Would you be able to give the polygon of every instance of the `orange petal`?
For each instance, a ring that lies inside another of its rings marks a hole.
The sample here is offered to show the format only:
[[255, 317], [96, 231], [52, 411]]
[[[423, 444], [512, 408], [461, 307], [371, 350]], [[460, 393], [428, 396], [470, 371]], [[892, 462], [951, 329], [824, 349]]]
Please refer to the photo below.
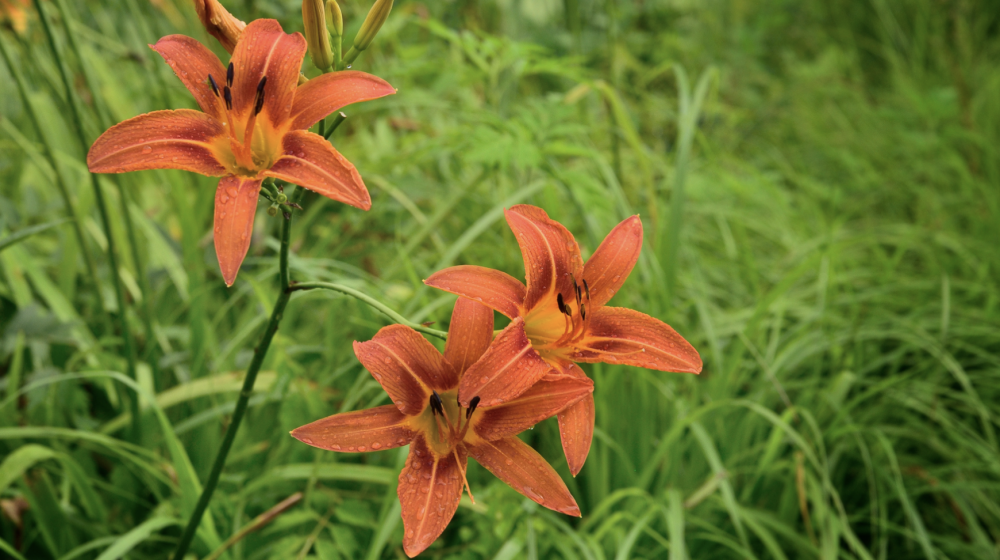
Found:
[[525, 268], [527, 291], [522, 308], [526, 313], [540, 303], [551, 300], [551, 305], [555, 306], [556, 293], [561, 293], [567, 302], [575, 300], [573, 284], [573, 276], [579, 282], [582, 278], [583, 268], [579, 248], [573, 236], [565, 227], [551, 219], [542, 209], [527, 205], [517, 205], [505, 212], [506, 219], [516, 238], [521, 249]]
[[407, 415], [402, 414], [395, 405], [386, 405], [369, 409], [333, 415], [300, 427], [292, 431], [291, 435], [302, 442], [315, 447], [332, 451], [347, 452], [360, 452], [390, 449], [408, 444], [415, 434], [409, 427]]
[[412, 442], [406, 464], [399, 476], [398, 492], [404, 529], [403, 547], [406, 554], [411, 558], [423, 551], [442, 533], [454, 515], [462, 493], [463, 481], [462, 473], [467, 466], [467, 452], [461, 444], [457, 449], [458, 461], [453, 453], [439, 458], [428, 447], [422, 435], [416, 435]]
[[671, 327], [652, 317], [627, 308], [601, 307], [588, 314], [587, 334], [577, 346], [573, 359], [578, 362], [594, 362], [619, 363], [663, 371], [698, 373], [702, 370], [702, 361], [697, 351]]
[[467, 370], [459, 387], [459, 401], [467, 408], [472, 398], [480, 397], [479, 407], [488, 407], [508, 402], [520, 396], [552, 369], [532, 347], [525, 333], [523, 319], [517, 318], [498, 335], [482, 357]]
[[466, 370], [482, 356], [492, 342], [494, 321], [493, 310], [475, 301], [460, 297], [456, 301], [448, 331], [448, 335], [445, 347], [444, 358], [454, 378], [454, 385], [458, 386], [458, 379]]
[[216, 55], [195, 39], [182, 35], [169, 35], [161, 39], [154, 45], [149, 47], [160, 54], [191, 93], [204, 112], [220, 120], [220, 110], [222, 106], [209, 84], [208, 76], [212, 75], [217, 84], [225, 85], [226, 70]]
[[589, 393], [582, 399], [562, 411], [558, 415], [560, 434], [563, 448], [571, 474], [575, 477], [581, 470], [589, 453], [591, 446], [595, 422], [595, 408], [593, 394]]
[[536, 383], [519, 397], [509, 402], [489, 408], [474, 414], [474, 431], [480, 436], [491, 441], [505, 437], [515, 435], [548, 418], [591, 394], [593, 390], [593, 382], [586, 378], [579, 379], [566, 376], [552, 381], [547, 378]]
[[521, 316], [521, 305], [525, 298], [526, 288], [521, 282], [503, 272], [478, 266], [464, 265], [452, 267], [436, 272], [423, 282], [427, 285], [481, 302], [491, 308], [512, 319]]
[[396, 93], [396, 89], [380, 78], [360, 71], [343, 71], [324, 74], [310, 80], [296, 90], [291, 115], [292, 121], [291, 130], [307, 129], [328, 115], [350, 104], [375, 99]]
[[229, 287], [233, 284], [250, 245], [253, 225], [260, 188], [262, 180], [233, 176], [228, 176], [220, 180], [215, 199], [214, 222], [214, 241], [217, 255], [224, 280]]
[[155, 169], [181, 169], [209, 176], [221, 176], [227, 171], [216, 157], [212, 142], [224, 133], [220, 123], [207, 114], [187, 109], [157, 111], [137, 116], [111, 127], [100, 136], [90, 148], [87, 158], [88, 168], [95, 173], [117, 173]]
[[371, 205], [371, 199], [360, 175], [353, 165], [320, 136], [310, 132], [300, 130], [290, 132], [283, 137], [283, 155], [264, 174], [300, 185], [327, 197], [367, 211]]
[[546, 460], [532, 448], [513, 435], [496, 441], [478, 440], [473, 443], [466, 443], [470, 455], [491, 472], [514, 489], [542, 506], [564, 514], [581, 517], [580, 509], [561, 478]]
[[232, 53], [241, 35], [242, 31], [246, 28], [246, 24], [233, 16], [216, 0], [194, 0], [195, 7], [201, 21], [207, 32], [217, 39], [227, 52]]
[[234, 111], [240, 115], [246, 115], [253, 110], [258, 85], [263, 77], [267, 77], [264, 93], [264, 103], [262, 113], [266, 113], [272, 125], [276, 128], [287, 120], [291, 109], [303, 57], [307, 49], [307, 43], [300, 33], [286, 34], [275, 19], [256, 19], [245, 28], [232, 56], [235, 73], [234, 85], [232, 94]]
[[380, 330], [372, 340], [365, 342], [354, 342], [355, 353], [360, 361], [382, 386], [402, 413], [412, 416], [420, 413], [428, 403], [432, 390], [445, 391], [454, 388], [454, 384], [449, 385], [449, 376], [445, 374], [441, 354], [432, 344], [411, 328], [401, 325], [391, 325]]
[[590, 297], [589, 312], [604, 305], [622, 286], [638, 259], [642, 245], [643, 233], [642, 223], [638, 216], [633, 216], [619, 223], [606, 237], [585, 265], [583, 276], [589, 289]]

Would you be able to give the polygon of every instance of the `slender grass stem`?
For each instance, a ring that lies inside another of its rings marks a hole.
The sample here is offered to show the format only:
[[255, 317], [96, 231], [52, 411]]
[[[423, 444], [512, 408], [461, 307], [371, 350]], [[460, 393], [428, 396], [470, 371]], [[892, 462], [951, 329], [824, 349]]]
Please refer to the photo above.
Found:
[[[279, 257], [279, 271], [280, 293], [275, 303], [265, 330], [255, 350], [247, 371], [230, 423], [227, 428], [201, 494], [174, 552], [173, 560], [183, 560], [214, 492], [239, 428], [245, 415], [257, 376], [262, 366], [270, 345], [283, 317], [284, 311], [292, 293], [289, 273], [288, 258], [292, 218], [290, 212], [283, 221], [281, 235]], [[297, 188], [289, 199], [292, 203], [299, 203], [305, 189]]]
[[17, 86], [24, 108], [38, 133], [45, 157], [52, 168], [55, 178], [55, 182], [67, 212], [73, 224], [74, 233], [81, 252], [90, 281], [98, 297], [98, 304], [101, 311], [101, 316], [106, 330], [110, 331], [110, 321], [107, 311], [103, 306], [103, 301], [100, 297], [101, 289], [95, 261], [84, 236], [80, 218], [73, 203], [67, 182], [55, 158], [55, 151], [41, 125], [41, 121], [30, 99], [25, 79], [14, 62], [5, 39], [0, 33], [0, 51]]
[[[106, 202], [97, 175], [90, 172], [90, 177], [107, 242], [107, 250], [112, 281], [115, 291], [119, 314], [119, 323], [127, 365], [126, 372], [130, 378], [136, 379], [136, 357], [127, 319], [127, 310], [117, 257], [116, 246]], [[34, 3], [60, 75], [75, 123], [76, 132], [84, 154], [86, 154], [88, 147], [81, 110], [70, 79], [63, 55], [60, 51], [47, 14], [40, 0], [35, 0]], [[137, 439], [140, 434], [140, 423], [138, 399], [128, 396], [132, 415], [132, 437]]]
[[[156, 346], [156, 338], [152, 323], [153, 312], [151, 298], [151, 290], [143, 261], [140, 257], [137, 237], [134, 224], [128, 208], [128, 199], [121, 180], [116, 176], [114, 182], [118, 191], [125, 230], [128, 236], [131, 254], [143, 299], [143, 308], [142, 319], [147, 342], [143, 357], [152, 367], [154, 379], [158, 379], [158, 367], [153, 356]], [[70, 49], [74, 53], [93, 103], [94, 113], [101, 128], [104, 129], [112, 124], [96, 83], [75, 35], [69, 28], [70, 16], [64, 0], [55, 0], [55, 5], [66, 29], [66, 36]]]
[[291, 291], [318, 289], [324, 289], [339, 292], [357, 299], [367, 304], [385, 315], [397, 323], [405, 325], [418, 331], [442, 339], [447, 339], [447, 333], [443, 331], [432, 329], [421, 324], [410, 321], [381, 302], [355, 289], [335, 283], [313, 282], [294, 283], [290, 288]]
[[328, 141], [333, 132], [344, 122], [348, 115], [342, 112], [338, 112], [323, 135]]

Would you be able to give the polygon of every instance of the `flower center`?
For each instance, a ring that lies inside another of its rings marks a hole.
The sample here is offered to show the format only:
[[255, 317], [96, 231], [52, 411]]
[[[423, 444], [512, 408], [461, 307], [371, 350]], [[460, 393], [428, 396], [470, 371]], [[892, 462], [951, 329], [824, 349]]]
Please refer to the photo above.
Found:
[[575, 343], [582, 339], [587, 329], [587, 307], [591, 302], [589, 288], [585, 279], [579, 285], [573, 277], [573, 299], [568, 304], [562, 293], [558, 293], [554, 299], [550, 298], [533, 309], [525, 316], [525, 331], [534, 349], [546, 360], [558, 359], [568, 355]]
[[214, 76], [208, 75], [208, 81], [217, 99], [223, 124], [228, 136], [228, 146], [225, 140], [218, 146], [229, 171], [235, 175], [255, 177], [263, 170], [270, 168], [278, 156], [280, 146], [274, 140], [278, 136], [269, 122], [264, 122], [258, 127], [257, 117], [262, 111], [265, 97], [267, 77], [263, 76], [257, 86], [253, 105], [250, 111], [234, 111], [234, 101], [232, 88], [235, 70], [232, 62], [227, 68], [226, 85], [220, 90]]
[[[475, 501], [467, 481], [465, 471], [459, 458], [456, 446], [463, 441], [472, 422], [472, 416], [480, 400], [480, 396], [473, 397], [468, 408], [462, 407], [457, 398], [457, 391], [445, 392], [446, 400], [442, 400], [441, 396], [433, 390], [429, 400], [429, 409], [434, 419], [434, 425], [437, 430], [428, 440], [429, 445], [441, 456], [453, 454], [462, 474], [464, 485], [474, 505]], [[465, 422], [462, 423], [463, 409]], [[450, 397], [455, 397], [453, 405]]]

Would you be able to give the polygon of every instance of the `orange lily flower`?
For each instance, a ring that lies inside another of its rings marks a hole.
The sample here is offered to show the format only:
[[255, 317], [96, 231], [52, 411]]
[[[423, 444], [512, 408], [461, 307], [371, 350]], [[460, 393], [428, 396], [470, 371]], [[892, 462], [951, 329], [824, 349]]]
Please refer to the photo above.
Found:
[[27, 15], [26, 11], [29, 6], [30, 0], [0, 0], [0, 21], [9, 21], [12, 28], [17, 33], [22, 34], [27, 28]]
[[580, 516], [580, 509], [556, 471], [535, 451], [515, 435], [591, 394], [594, 385], [588, 379], [564, 376], [540, 382], [518, 398], [477, 413], [478, 398], [461, 407], [456, 399], [463, 375], [489, 347], [493, 332], [493, 311], [478, 303], [460, 297], [454, 308], [444, 355], [412, 328], [397, 324], [381, 329], [371, 341], [353, 344], [357, 357], [391, 397], [394, 404], [334, 415], [293, 430], [291, 434], [302, 442], [323, 449], [342, 452], [367, 452], [410, 445], [408, 460], [399, 477], [398, 493], [404, 527], [403, 549], [411, 558], [426, 549], [443, 531], [455, 513], [464, 486], [469, 488], [465, 474], [469, 455], [511, 487], [542, 506], [569, 515]]
[[[507, 402], [528, 390], [537, 382], [553, 375], [587, 378], [576, 362], [599, 362], [625, 364], [663, 371], [699, 373], [703, 364], [697, 351], [671, 327], [652, 317], [630, 309], [604, 306], [622, 286], [638, 259], [642, 243], [642, 223], [636, 215], [616, 225], [585, 264], [573, 234], [538, 207], [518, 204], [504, 213], [523, 254], [527, 285], [500, 271], [474, 266], [458, 266], [439, 271], [424, 281], [428, 285], [481, 302], [513, 320], [464, 378], [458, 395], [463, 406], [475, 398], [483, 408]], [[571, 472], [575, 476], [581, 469], [590, 449], [594, 425], [594, 404], [592, 394], [558, 414], [563, 447]]]
[[330, 198], [366, 210], [370, 207], [370, 196], [357, 170], [321, 136], [306, 129], [345, 105], [395, 93], [395, 89], [378, 77], [355, 71], [328, 73], [297, 86], [299, 71], [307, 46], [300, 33], [285, 34], [277, 20], [254, 20], [244, 29], [227, 69], [203, 44], [183, 35], [170, 35], [149, 46], [164, 58], [197, 101], [203, 112], [187, 109], [155, 111], [129, 119], [108, 129], [91, 147], [87, 160], [91, 173], [116, 173], [154, 169], [181, 169], [209, 176], [221, 177], [215, 197], [214, 242], [225, 284], [232, 285], [248, 249], [261, 182], [270, 177], [294, 183]]

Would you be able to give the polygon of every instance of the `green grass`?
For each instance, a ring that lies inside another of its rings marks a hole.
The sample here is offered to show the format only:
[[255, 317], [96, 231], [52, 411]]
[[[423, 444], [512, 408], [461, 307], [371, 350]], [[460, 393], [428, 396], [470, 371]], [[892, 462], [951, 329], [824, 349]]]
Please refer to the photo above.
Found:
[[[427, 558], [823, 558], [1000, 558], [1000, 156], [1000, 15], [990, 1], [668, 2], [619, 3], [578, 0], [460, 2], [398, 3], [375, 43], [353, 65], [392, 82], [398, 95], [349, 108], [332, 141], [362, 171], [374, 202], [367, 213], [309, 194], [292, 231], [292, 277], [360, 289], [415, 322], [448, 320], [452, 298], [422, 286], [421, 279], [450, 264], [479, 264], [522, 275], [521, 257], [499, 209], [523, 201], [541, 206], [574, 232], [587, 256], [617, 221], [639, 212], [647, 240], [639, 264], [613, 303], [638, 309], [671, 323], [701, 351], [706, 368], [699, 377], [604, 365], [584, 366], [596, 382], [597, 428], [593, 449], [580, 476], [569, 477], [553, 419], [524, 436], [561, 472], [584, 511], [579, 521], [538, 508], [476, 465], [469, 470], [477, 505], [466, 502]], [[214, 180], [178, 171], [101, 176], [127, 301], [124, 317], [137, 348], [136, 382], [129, 379], [105, 236], [57, 64], [34, 11], [26, 35], [0, 30], [43, 128], [37, 131], [5, 63], [0, 66], [0, 495], [8, 510], [25, 503], [19, 526], [0, 513], [0, 555], [29, 558], [164, 558], [178, 537], [215, 454], [245, 370], [276, 296], [279, 219], [259, 211], [253, 246], [235, 286], [224, 288], [210, 239]], [[364, 303], [339, 293], [296, 293], [289, 305], [209, 512], [215, 535], [204, 528], [191, 551], [201, 559], [264, 512], [300, 490], [304, 499], [231, 547], [222, 558], [402, 558], [395, 480], [404, 452], [340, 455], [314, 450], [288, 437], [288, 430], [331, 413], [387, 403], [385, 394], [354, 358], [350, 342], [370, 338], [389, 319]], [[192, 35], [222, 53], [201, 28], [187, 0], [64, 1], [69, 21], [45, 1], [82, 113], [84, 137], [92, 140], [109, 125], [146, 111], [194, 105], [187, 92], [146, 44], [172, 32]], [[288, 31], [302, 30], [297, 0], [236, 0], [226, 3], [240, 18], [277, 17]], [[344, 1], [347, 38], [354, 36], [368, 5]], [[139, 438], [130, 426], [130, 404], [140, 394]], [[82, 56], [65, 40], [68, 23]], [[137, 232], [132, 245], [123, 207]]]

